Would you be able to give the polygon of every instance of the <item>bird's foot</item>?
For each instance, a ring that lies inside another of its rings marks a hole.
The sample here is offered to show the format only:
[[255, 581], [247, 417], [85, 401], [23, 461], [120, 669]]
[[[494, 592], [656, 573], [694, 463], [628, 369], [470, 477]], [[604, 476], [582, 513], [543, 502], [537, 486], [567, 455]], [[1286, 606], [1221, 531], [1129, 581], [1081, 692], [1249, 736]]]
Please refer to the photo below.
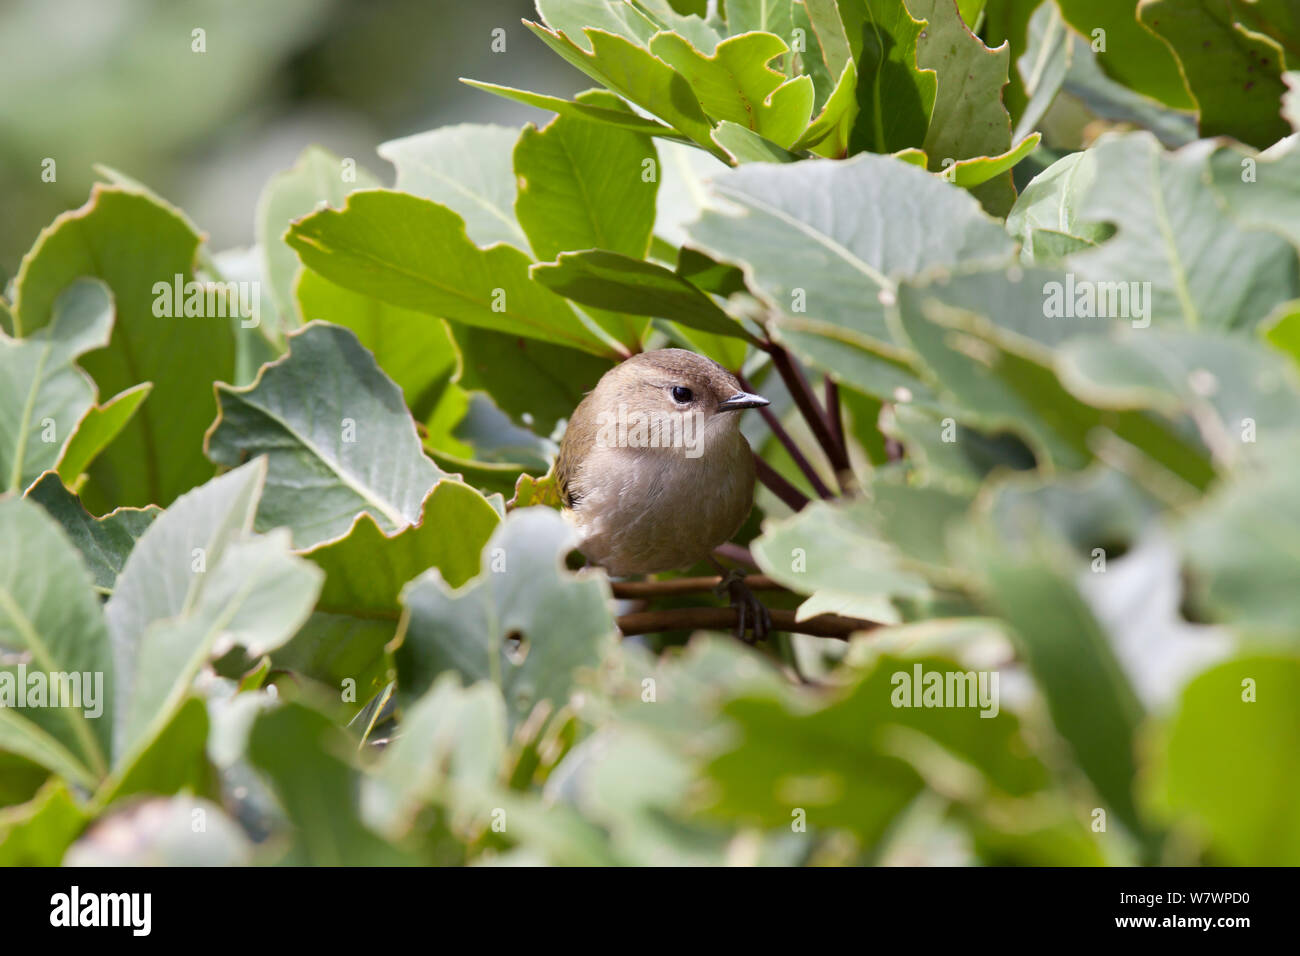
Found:
[[766, 640], [771, 631], [771, 617], [769, 612], [752, 590], [745, 584], [743, 571], [732, 569], [725, 574], [715, 590], [720, 599], [725, 594], [729, 597], [730, 605], [738, 611], [738, 619], [735, 636], [752, 645]]

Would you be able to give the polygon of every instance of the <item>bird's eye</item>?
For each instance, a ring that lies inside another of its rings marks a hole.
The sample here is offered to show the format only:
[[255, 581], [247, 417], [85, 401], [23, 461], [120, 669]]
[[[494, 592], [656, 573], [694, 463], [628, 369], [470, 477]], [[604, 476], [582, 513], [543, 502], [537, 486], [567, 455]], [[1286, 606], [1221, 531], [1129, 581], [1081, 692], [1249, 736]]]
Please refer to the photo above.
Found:
[[683, 386], [675, 386], [671, 393], [674, 400], [680, 404], [689, 404], [693, 399], [693, 393], [690, 388]]

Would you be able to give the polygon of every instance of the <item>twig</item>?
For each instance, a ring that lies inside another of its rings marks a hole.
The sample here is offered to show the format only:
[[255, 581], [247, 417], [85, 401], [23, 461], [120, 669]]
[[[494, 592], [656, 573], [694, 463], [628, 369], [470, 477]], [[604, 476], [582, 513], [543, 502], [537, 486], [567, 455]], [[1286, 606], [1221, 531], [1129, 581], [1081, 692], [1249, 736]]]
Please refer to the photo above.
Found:
[[824, 377], [824, 391], [826, 410], [832, 434], [840, 448], [847, 448], [845, 441], [842, 412], [840, 402], [838, 385], [829, 374]]
[[824, 451], [837, 475], [851, 470], [846, 451], [835, 438], [831, 431], [826, 415], [819, 406], [806, 377], [785, 348], [772, 342], [766, 349], [792, 397]]
[[754, 453], [755, 466], [758, 480], [766, 486], [794, 511], [799, 512], [811, 501], [792, 484], [756, 453]]
[[[711, 592], [719, 586], [723, 579], [719, 576], [704, 576], [702, 577], [686, 577], [660, 581], [635, 581], [611, 582], [614, 597], [622, 599], [652, 598]], [[743, 581], [753, 591], [786, 590], [781, 585], [764, 575], [747, 575]]]
[[[735, 629], [739, 620], [739, 610], [734, 608], [703, 607], [667, 609], [627, 614], [618, 617], [616, 623], [624, 637], [666, 631], [704, 629], [730, 631]], [[770, 610], [773, 630], [846, 640], [854, 633], [872, 630], [881, 626], [876, 622], [830, 614], [819, 615], [803, 621], [795, 621], [795, 610]]]
[[[760, 407], [758, 411], [775, 436], [807, 479], [817, 494], [824, 499], [834, 498], [833, 494], [777, 417], [769, 407]], [[737, 372], [737, 378], [744, 390], [751, 393], [756, 390], [741, 373]]]

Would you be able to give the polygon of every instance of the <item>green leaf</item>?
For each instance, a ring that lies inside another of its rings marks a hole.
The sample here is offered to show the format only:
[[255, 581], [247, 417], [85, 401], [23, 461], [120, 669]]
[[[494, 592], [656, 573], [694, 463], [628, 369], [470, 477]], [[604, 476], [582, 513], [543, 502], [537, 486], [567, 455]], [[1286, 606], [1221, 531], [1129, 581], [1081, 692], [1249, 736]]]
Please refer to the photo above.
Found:
[[711, 298], [678, 274], [656, 264], [603, 251], [562, 254], [555, 263], [543, 263], [532, 267], [532, 277], [553, 291], [579, 303], [613, 311], [666, 318], [705, 332], [739, 338], [749, 337], [741, 325], [715, 304]]
[[1041, 134], [1034, 133], [1026, 137], [1007, 152], [997, 156], [983, 156], [976, 158], [957, 161], [950, 166], [948, 174], [950, 181], [964, 188], [974, 188], [1010, 170], [1037, 147], [1041, 139]]
[[[650, 137], [582, 119], [558, 117], [541, 130], [526, 126], [514, 150], [514, 173], [520, 183], [516, 211], [536, 257], [545, 261], [569, 250], [602, 249], [640, 259], [649, 251], [658, 189], [658, 156]], [[627, 320], [626, 316], [595, 313], [591, 317], [622, 344], [638, 348], [645, 324]], [[621, 100], [605, 91], [582, 94], [588, 102], [622, 104]]]
[[1146, 19], [1130, 0], [1057, 0], [1057, 4], [1066, 21], [1088, 41], [1097, 42], [1101, 37], [1093, 31], [1104, 31], [1105, 52], [1099, 53], [1097, 61], [1108, 75], [1135, 91], [1177, 109], [1194, 109], [1195, 104], [1184, 82], [1178, 59], [1167, 45], [1143, 23]]
[[[585, 120], [559, 116], [541, 130], [526, 126], [514, 147], [512, 183], [517, 178], [520, 184], [516, 210], [535, 255], [542, 260], [553, 259], [563, 251], [600, 249], [638, 258], [644, 257], [649, 249], [659, 177], [644, 178], [647, 161], [657, 169], [658, 157], [649, 137]], [[583, 95], [585, 102], [626, 109], [614, 95], [598, 91]]]
[[[399, 686], [406, 700], [423, 693], [443, 671], [455, 670], [467, 681], [490, 680], [503, 690], [512, 729], [542, 700], [550, 700], [556, 708], [564, 705], [574, 687], [575, 670], [596, 665], [614, 633], [605, 581], [597, 577], [576, 578], [561, 568], [564, 556], [573, 545], [572, 533], [559, 514], [545, 507], [512, 511], [484, 548], [481, 576], [453, 592], [436, 571], [419, 576], [403, 590], [402, 599], [409, 616], [405, 634], [395, 652]], [[510, 647], [512, 637], [520, 642], [517, 648]]]
[[429, 315], [400, 308], [333, 284], [315, 272], [304, 270], [297, 284], [298, 307], [305, 322], [320, 320], [350, 329], [365, 349], [371, 353], [382, 371], [401, 389], [406, 405], [417, 419], [424, 420], [432, 411], [454, 373], [457, 361], [457, 351], [446, 323]]
[[117, 755], [113, 773], [96, 794], [96, 805], [106, 806], [126, 797], [144, 793], [170, 794], [185, 792], [216, 798], [220, 789], [205, 749], [209, 733], [209, 720], [203, 700], [178, 689], [175, 706], [160, 714], [157, 726], [147, 739], [134, 749]]
[[[886, 305], [900, 278], [936, 267], [998, 262], [1010, 256], [1011, 243], [968, 194], [892, 157], [864, 154], [847, 161], [832, 163], [813, 161], [780, 166], [752, 165], [716, 178], [713, 192], [725, 202], [722, 209], [706, 209], [689, 229], [691, 245], [715, 259], [741, 265], [750, 288], [762, 295], [783, 335], [809, 333], [857, 349], [898, 351], [885, 322]], [[862, 229], [857, 219], [837, 214], [845, 208], [872, 209], [880, 221], [895, 224], [889, 232]]]
[[0, 866], [59, 866], [67, 849], [88, 822], [87, 813], [76, 803], [64, 782], [51, 780], [29, 803], [15, 807], [0, 809]]
[[550, 436], [560, 419], [567, 419], [582, 398], [612, 366], [610, 361], [586, 353], [541, 342], [468, 327], [459, 327], [452, 332], [462, 355], [457, 383], [464, 389], [489, 396], [501, 410], [539, 436]]
[[395, 635], [402, 609], [399, 600], [401, 587], [427, 569], [435, 566], [453, 586], [459, 586], [477, 573], [479, 554], [499, 520], [491, 505], [473, 489], [454, 481], [440, 481], [426, 499], [419, 523], [387, 535], [368, 512], [361, 512], [346, 535], [302, 553], [326, 574], [314, 613], [300, 631], [271, 657], [274, 665], [335, 686], [347, 678], [356, 682], [358, 699], [364, 700], [369, 687], [366, 678], [382, 683], [381, 669], [376, 665], [384, 656], [384, 648]]
[[445, 674], [403, 714], [401, 735], [385, 752], [372, 777], [373, 786], [368, 794], [367, 817], [393, 838], [404, 836], [417, 821], [418, 812], [428, 803], [436, 801], [464, 807], [468, 817], [486, 817], [483, 800], [500, 775], [506, 752], [506, 711], [499, 687], [484, 681], [463, 689], [455, 674]]
[[[1027, 90], [1019, 71], [1015, 66], [1030, 47], [1030, 23], [1033, 15], [1044, 0], [991, 0], [985, 7], [985, 25], [982, 31], [985, 41], [992, 49], [1008, 41], [1010, 52], [1010, 82], [1003, 92], [1003, 99], [1014, 122], [1019, 123], [1021, 116], [1026, 113], [1029, 98], [1035, 90]], [[1061, 19], [1054, 5], [1049, 4], [1053, 22], [1060, 25]], [[1030, 69], [1030, 77], [1038, 73], [1038, 69]], [[964, 20], [970, 27], [975, 27], [971, 20]]]
[[[937, 76], [937, 90], [923, 147], [934, 170], [941, 171], [949, 160], [1002, 156], [1012, 148], [1010, 117], [1002, 101], [1001, 91], [1008, 81], [1010, 48], [991, 50], [963, 24], [952, 0], [908, 0], [908, 8], [913, 15], [928, 22], [924, 36], [917, 41], [916, 64], [922, 69], [934, 70]], [[992, 215], [1005, 215], [1015, 202], [1015, 190], [1009, 173], [1004, 173], [976, 188], [975, 194]]]
[[[88, 789], [107, 772], [111, 747], [110, 718], [119, 686], [103, 617], [82, 558], [52, 518], [37, 505], [20, 498], [0, 498], [0, 655], [0, 700], [0, 750], [19, 754]], [[52, 706], [56, 684], [61, 695], [73, 693], [75, 705]], [[58, 675], [73, 675], [76, 684], [67, 684]]]
[[848, 156], [851, 131], [859, 111], [856, 95], [857, 77], [856, 66], [850, 61], [845, 67], [827, 100], [796, 143], [790, 148], [795, 151], [809, 150], [820, 156], [836, 159]]
[[109, 448], [93, 463], [84, 497], [92, 511], [101, 512], [118, 505], [168, 504], [179, 494], [212, 476], [212, 465], [202, 457], [200, 437], [216, 410], [210, 383], [231, 377], [234, 370], [234, 325], [228, 316], [155, 316], [155, 303], [170, 304], [176, 275], [189, 282], [199, 240], [180, 213], [140, 193], [121, 188], [96, 186], [87, 205], [59, 217], [27, 255], [17, 278], [16, 325], [26, 336], [50, 323], [54, 299], [73, 279], [86, 274], [102, 279], [112, 290], [117, 315], [108, 347], [84, 357], [82, 364], [104, 394], [113, 395], [146, 381], [154, 383], [151, 398], [130, 421]]
[[[243, 389], [217, 385], [221, 415], [208, 435], [208, 452], [216, 463], [231, 467], [260, 454], [268, 455], [268, 482], [258, 510], [257, 529], [290, 527], [296, 548], [302, 548], [346, 534], [357, 512], [367, 511], [388, 532], [417, 522], [424, 498], [442, 473], [423, 453], [415, 427], [397, 386], [382, 373], [351, 331], [324, 323], [312, 323], [289, 337], [289, 354], [262, 369], [255, 383]], [[304, 406], [301, 395], [318, 393], [320, 401]]]
[[356, 189], [378, 188], [380, 184], [376, 178], [350, 160], [346, 161], [328, 151], [313, 145], [302, 152], [292, 168], [269, 179], [259, 198], [256, 213], [258, 243], [261, 250], [263, 271], [276, 313], [270, 332], [275, 342], [282, 347], [284, 335], [301, 324], [303, 317], [297, 312], [294, 289], [301, 267], [295, 252], [285, 241], [285, 233], [293, 221], [310, 213], [322, 203], [336, 208], [342, 206], [348, 193]]
[[[710, 139], [711, 125], [688, 81], [647, 49], [623, 36], [597, 29], [584, 28], [569, 33], [547, 29], [537, 24], [525, 21], [525, 25], [565, 60], [608, 88], [651, 113], [725, 162], [727, 158]], [[584, 36], [589, 46], [585, 47], [574, 41], [572, 36]]]
[[63, 448], [55, 469], [66, 484], [73, 484], [86, 472], [92, 462], [117, 436], [131, 419], [152, 390], [152, 383], [146, 382], [123, 391], [102, 405], [94, 404], [86, 413]]
[[793, 23], [792, 0], [728, 0], [726, 7], [726, 15], [728, 32], [733, 35], [755, 31], [763, 31], [777, 36], [788, 42], [792, 35]]
[[58, 523], [80, 552], [92, 576], [95, 587], [104, 592], [111, 592], [129, 554], [140, 537], [162, 511], [154, 505], [143, 509], [120, 508], [105, 516], [96, 518], [88, 513], [74, 494], [66, 489], [56, 473], [47, 472], [27, 490], [25, 497], [41, 505]]
[[1049, 265], [1064, 257], [1061, 253], [1079, 251], [1096, 245], [1113, 234], [1113, 226], [1103, 222], [1086, 223], [1080, 216], [1081, 199], [1088, 194], [1096, 179], [1096, 154], [1092, 149], [1069, 154], [1032, 179], [1006, 217], [1006, 230], [1022, 244], [1022, 257], [1026, 262]]
[[1288, 462], [1286, 467], [1249, 472], [1217, 489], [1185, 523], [1179, 532], [1181, 550], [1190, 571], [1191, 593], [1214, 619], [1231, 622], [1246, 633], [1294, 642], [1300, 599], [1291, 585], [1300, 567], [1292, 546], [1300, 526], [1296, 471]]
[[923, 146], [936, 101], [937, 79], [933, 69], [921, 67], [918, 58], [918, 41], [926, 29], [926, 23], [912, 18], [903, 3], [886, 0], [846, 0], [839, 7], [855, 62], [857, 111], [848, 140], [850, 152], [870, 151], [889, 154], [905, 148]]
[[1178, 713], [1160, 735], [1148, 792], [1152, 806], [1206, 843], [1210, 862], [1233, 866], [1295, 866], [1300, 860], [1300, 815], [1289, 796], [1300, 782], [1300, 661], [1290, 656], [1237, 657], [1202, 674], [1186, 687]]
[[21, 493], [39, 474], [54, 467], [73, 430], [95, 401], [95, 386], [74, 363], [79, 357], [108, 343], [112, 320], [112, 302], [104, 283], [89, 280], [73, 283], [58, 299], [51, 322], [22, 339], [0, 338], [0, 471], [5, 490]]
[[[766, 524], [762, 535], [750, 545], [764, 572], [797, 593], [815, 596], [817, 612], [830, 612], [895, 624], [902, 619], [891, 598], [926, 598], [931, 592], [927, 570], [947, 563], [942, 550], [946, 525], [965, 514], [969, 500], [932, 488], [913, 488], [877, 481], [872, 487], [872, 499], [840, 504], [815, 502], [792, 517]], [[912, 520], [915, 530], [904, 532], [899, 526], [900, 520]]]
[[1281, 78], [1285, 63], [1282, 48], [1277, 42], [1253, 32], [1236, 22], [1235, 6], [1227, 0], [1146, 0], [1137, 11], [1142, 25], [1163, 40], [1176, 55], [1180, 70], [1200, 112], [1200, 132], [1205, 137], [1226, 135], [1263, 149], [1290, 132], [1287, 124], [1280, 114], [1280, 99], [1287, 89]]
[[257, 716], [249, 739], [249, 758], [269, 779], [293, 826], [293, 848], [285, 862], [298, 865], [355, 866], [389, 866], [412, 862], [360, 822], [357, 772], [338, 755], [355, 749], [355, 743], [326, 717], [299, 704], [290, 704]]
[[1285, 144], [1257, 156], [1248, 156], [1241, 150], [1225, 149], [1215, 152], [1210, 159], [1209, 168], [1215, 187], [1225, 200], [1234, 219], [1244, 226], [1270, 230], [1283, 236], [1300, 249], [1300, 145], [1289, 139]]
[[[739, 743], [711, 763], [706, 772], [718, 791], [712, 813], [773, 827], [788, 826], [796, 808], [805, 810], [808, 825], [849, 829], [869, 851], [877, 849], [889, 825], [925, 787], [923, 754], [938, 747], [976, 773], [976, 781], [962, 797], [978, 802], [990, 786], [1000, 793], [1022, 796], [1046, 785], [1046, 769], [1027, 752], [1016, 718], [1004, 710], [991, 717], [978, 707], [928, 707], [896, 706], [905, 688], [901, 678], [913, 679], [916, 673], [966, 673], [967, 669], [937, 658], [901, 659], [885, 656], [850, 689], [823, 707], [787, 706], [769, 696], [740, 697], [723, 708], [741, 734]], [[947, 784], [954, 787], [957, 774], [948, 775]]]
[[712, 135], [713, 140], [728, 153], [735, 165], [757, 162], [787, 163], [797, 161], [800, 157], [791, 151], [776, 144], [745, 127], [724, 119], [716, 126]]
[[1140, 703], [1112, 651], [1107, 636], [1069, 578], [1062, 545], [1042, 530], [1029, 531], [1022, 540], [1011, 542], [987, 528], [972, 525], [956, 545], [967, 569], [979, 577], [988, 603], [1011, 626], [1014, 639], [1044, 695], [1056, 730], [1070, 743], [1078, 763], [1124, 825], [1141, 838], [1147, 829], [1135, 803], [1134, 786], [1137, 769], [1135, 738], [1144, 715]]
[[812, 113], [814, 94], [812, 80], [806, 76], [790, 78], [768, 66], [770, 61], [789, 52], [788, 42], [770, 33], [751, 33], [731, 37], [719, 43], [713, 55], [707, 57], [681, 37], [671, 33], [659, 33], [650, 43], [650, 51], [688, 81], [705, 113], [715, 121], [730, 121], [748, 129], [784, 148], [792, 146], [806, 130]]
[[443, 206], [401, 193], [380, 190], [352, 193], [343, 211], [322, 210], [298, 222], [291, 230], [288, 242], [298, 251], [305, 264], [331, 282], [398, 307], [503, 332], [535, 338], [603, 355], [611, 354], [611, 348], [587, 328], [563, 300], [528, 280], [529, 257], [509, 246], [497, 245], [482, 251], [467, 238], [462, 218]]
[[685, 135], [662, 123], [630, 111], [623, 107], [613, 109], [575, 100], [570, 100], [490, 83], [461, 78], [461, 82], [467, 85], [513, 101], [536, 107], [566, 117], [596, 121], [629, 131], [678, 140], [690, 140]]
[[1214, 144], [1202, 143], [1175, 153], [1165, 153], [1150, 133], [1105, 136], [1094, 148], [1095, 177], [1078, 205], [1078, 215], [1083, 221], [1115, 223], [1118, 233], [1098, 248], [1073, 255], [1069, 261], [1081, 277], [1098, 282], [1151, 282], [1150, 308], [1153, 321], [1179, 321], [1189, 327], [1225, 328], [1249, 326], [1265, 316], [1277, 303], [1294, 297], [1299, 289], [1295, 249], [1276, 235], [1239, 228], [1222, 208], [1209, 184], [1208, 160]]
[[845, 69], [853, 62], [854, 54], [841, 17], [838, 0], [805, 0], [805, 6], [810, 22], [818, 41], [825, 63], [830, 75], [843, 79]]
[[518, 129], [484, 124], [461, 124], [382, 143], [378, 148], [379, 155], [393, 163], [397, 170], [396, 189], [428, 199], [452, 209], [464, 219], [467, 236], [479, 247], [504, 242], [528, 252], [528, 241], [515, 215], [516, 187], [509, 157], [519, 135]]
[[117, 689], [114, 712], [114, 751], [120, 759], [125, 741], [126, 715], [132, 698], [140, 647], [150, 629], [179, 617], [194, 606], [204, 585], [206, 571], [217, 568], [228, 546], [250, 534], [266, 474], [266, 460], [260, 459], [213, 479], [178, 499], [140, 537], [118, 576], [115, 589], [104, 610], [111, 638]]

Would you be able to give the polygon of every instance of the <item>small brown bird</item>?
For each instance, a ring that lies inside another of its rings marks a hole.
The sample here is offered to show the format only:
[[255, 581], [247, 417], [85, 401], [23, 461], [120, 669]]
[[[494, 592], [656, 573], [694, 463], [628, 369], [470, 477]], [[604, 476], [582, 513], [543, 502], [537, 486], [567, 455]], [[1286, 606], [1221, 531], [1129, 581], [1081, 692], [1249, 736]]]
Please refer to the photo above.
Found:
[[[739, 428], [739, 410], [769, 405], [766, 399], [744, 391], [735, 376], [711, 360], [679, 348], [639, 353], [607, 372], [574, 412], [562, 442], [555, 472], [566, 516], [578, 530], [580, 552], [616, 577], [684, 568], [710, 556], [714, 548], [730, 539], [743, 524], [752, 507], [755, 473], [752, 453]], [[727, 580], [734, 602], [756, 603], [746, 589]]]

